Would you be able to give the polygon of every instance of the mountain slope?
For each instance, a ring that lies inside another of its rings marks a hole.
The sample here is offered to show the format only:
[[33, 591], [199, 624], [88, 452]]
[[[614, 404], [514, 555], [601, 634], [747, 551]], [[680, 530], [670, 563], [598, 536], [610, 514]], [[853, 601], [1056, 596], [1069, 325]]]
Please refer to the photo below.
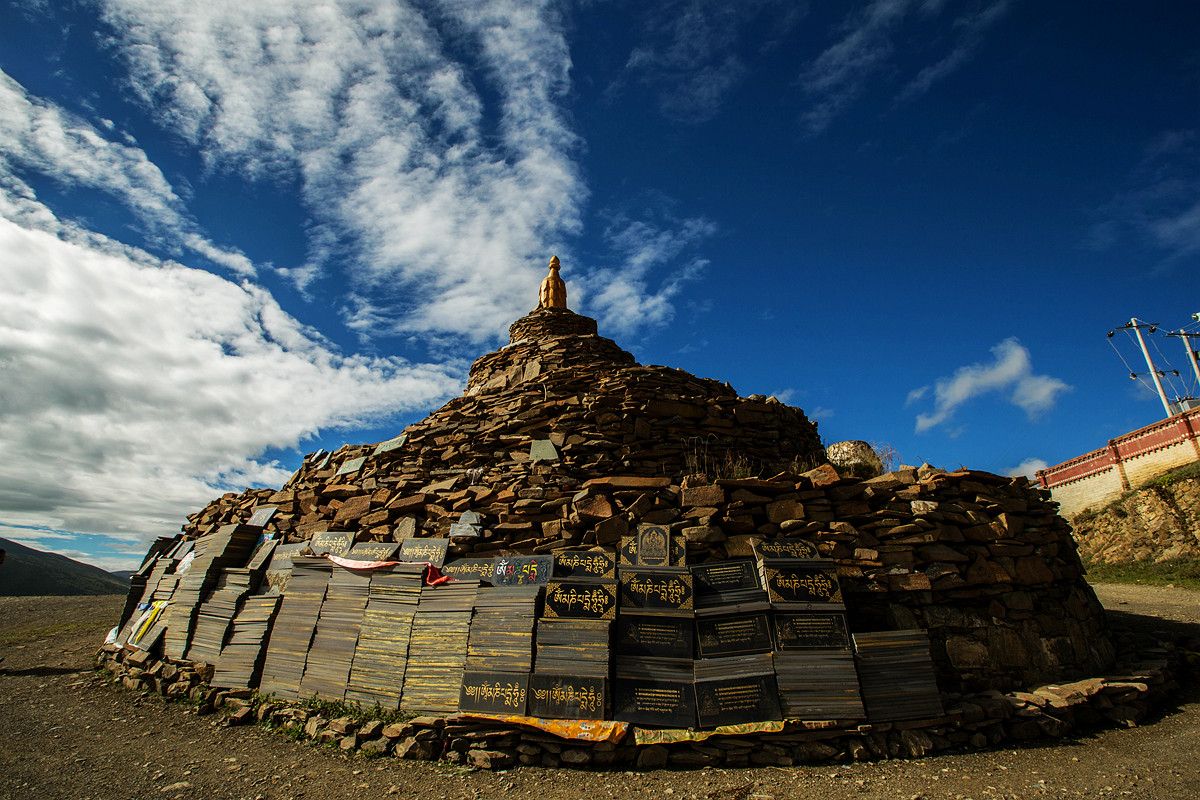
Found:
[[0, 595], [11, 596], [50, 595], [86, 595], [123, 594], [128, 591], [128, 584], [99, 568], [57, 554], [40, 551], [0, 537], [0, 547], [6, 551], [6, 560], [0, 566]]

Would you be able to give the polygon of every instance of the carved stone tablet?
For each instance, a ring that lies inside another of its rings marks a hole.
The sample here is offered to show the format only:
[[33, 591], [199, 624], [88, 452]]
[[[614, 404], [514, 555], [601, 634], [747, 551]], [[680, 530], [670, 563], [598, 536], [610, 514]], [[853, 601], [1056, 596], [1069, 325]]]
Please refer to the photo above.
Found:
[[609, 701], [609, 691], [608, 680], [600, 677], [566, 676], [535, 674], [530, 676], [527, 712], [530, 716], [548, 719], [604, 719]]
[[763, 675], [725, 680], [699, 681], [695, 684], [696, 705], [699, 727], [713, 727], [782, 719], [779, 698], [774, 675]]
[[558, 578], [565, 578], [591, 580], [608, 580], [615, 579], [616, 559], [613, 554], [600, 551], [570, 551], [556, 554], [554, 558], [554, 575]]
[[690, 568], [694, 581], [694, 588], [698, 598], [706, 595], [757, 589], [761, 588], [757, 566], [752, 561], [726, 561], [694, 566]]
[[527, 698], [529, 675], [525, 673], [479, 672], [464, 672], [459, 702], [459, 710], [465, 712], [525, 715]]
[[771, 602], [783, 604], [794, 603], [820, 603], [839, 604], [843, 602], [842, 595], [835, 570], [827, 568], [813, 567], [767, 567], [765, 570], [767, 587]]
[[638, 526], [637, 539], [637, 564], [644, 566], [660, 567], [671, 566], [670, 531], [667, 526], [645, 524]]
[[702, 618], [695, 621], [697, 647], [700, 658], [710, 658], [770, 652], [774, 648], [767, 613], [743, 614]]
[[543, 617], [549, 618], [576, 618], [610, 620], [616, 616], [617, 600], [617, 588], [615, 583], [600, 584], [596, 583], [551, 581], [547, 584]]
[[800, 539], [777, 539], [754, 540], [753, 546], [756, 557], [760, 559], [777, 559], [781, 558], [794, 559], [818, 559], [822, 557], [814, 544]]
[[314, 555], [318, 556], [328, 554], [340, 557], [349, 551], [353, 543], [353, 533], [342, 531], [324, 531], [314, 533], [308, 544]]
[[403, 540], [400, 544], [399, 561], [419, 563], [426, 562], [440, 568], [445, 560], [449, 543], [448, 538], [415, 538]]
[[373, 455], [376, 455], [394, 450], [404, 445], [407, 441], [407, 434], [402, 434], [394, 438], [378, 444], [373, 451]]
[[658, 658], [691, 659], [693, 655], [693, 628], [691, 619], [621, 613], [617, 620], [617, 636], [615, 650], [619, 655]]
[[777, 640], [779, 649], [783, 650], [802, 649], [838, 649], [849, 650], [851, 646], [850, 639], [844, 614], [800, 613], [790, 614], [776, 613], [775, 618]]
[[338, 476], [356, 472], [362, 467], [366, 460], [365, 456], [346, 460], [334, 474]]
[[696, 707], [692, 682], [659, 681], [644, 679], [617, 678], [614, 688], [614, 719], [648, 727], [675, 728], [695, 727], [696, 722]]
[[394, 542], [358, 542], [347, 553], [343, 558], [360, 561], [389, 561], [395, 558], [398, 548], [398, 544]]
[[485, 558], [468, 558], [458, 559], [439, 567], [441, 573], [458, 579], [469, 580], [490, 581], [493, 567], [494, 557]]
[[621, 592], [620, 597], [621, 606], [636, 609], [650, 609], [693, 610], [693, 601], [692, 576], [686, 573], [660, 573], [648, 570], [627, 570], [620, 575]]
[[[639, 565], [638, 552], [638, 536], [633, 536], [622, 537], [618, 557], [620, 565]], [[670, 553], [669, 566], [675, 567], [684, 565], [686, 561], [686, 546], [681, 536], [672, 536], [669, 541], [671, 549]]]
[[271, 519], [279, 508], [272, 506], [270, 507], [261, 507], [256, 510], [245, 524], [250, 526], [259, 527], [265, 526]]
[[496, 556], [493, 561], [493, 567], [491, 581], [494, 586], [511, 586], [545, 584], [551, 579], [553, 572], [553, 557], [548, 555], [539, 555], [535, 556]]
[[279, 540], [271, 538], [264, 534], [263, 538], [259, 542], [247, 563], [247, 568], [251, 570], [259, 570], [264, 569], [265, 565], [270, 562], [276, 549], [279, 544]]

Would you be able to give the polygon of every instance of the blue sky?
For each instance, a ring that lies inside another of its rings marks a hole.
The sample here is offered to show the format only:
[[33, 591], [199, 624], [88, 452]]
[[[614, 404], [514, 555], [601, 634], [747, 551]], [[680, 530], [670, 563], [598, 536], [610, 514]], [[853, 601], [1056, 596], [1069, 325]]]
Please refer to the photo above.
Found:
[[[1127, 372], [1146, 369], [1128, 335], [1104, 336], [1133, 317], [1195, 331], [1200, 294], [1200, 4], [920, 0], [677, 2], [183, 0], [9, 0], [0, 16], [0, 536], [116, 569], [135, 563], [152, 537], [176, 532], [185, 515], [225, 491], [284, 482], [306, 451], [385, 439], [461, 392], [471, 360], [504, 342], [508, 324], [532, 308], [550, 255], [560, 255], [572, 305], [639, 359], [729, 381], [742, 394], [772, 394], [807, 411], [827, 442], [856, 438], [890, 445], [905, 463], [1017, 473], [1071, 458], [1164, 415], [1157, 397]], [[1150, 338], [1163, 367], [1182, 370], [1168, 390], [1195, 394], [1180, 344], [1159, 334]]]

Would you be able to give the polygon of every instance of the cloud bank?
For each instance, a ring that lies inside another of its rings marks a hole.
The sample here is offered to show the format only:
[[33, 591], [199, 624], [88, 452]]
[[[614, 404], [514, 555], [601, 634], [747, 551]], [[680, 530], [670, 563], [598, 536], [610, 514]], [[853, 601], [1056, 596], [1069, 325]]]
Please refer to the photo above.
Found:
[[[991, 393], [1005, 395], [1010, 403], [1022, 409], [1031, 419], [1052, 408], [1059, 394], [1072, 389], [1065, 382], [1047, 375], [1034, 375], [1029, 351], [1015, 338], [1009, 338], [991, 349], [994, 359], [991, 363], [969, 365], [958, 368], [951, 377], [938, 379], [933, 387], [935, 408], [932, 413], [918, 414], [914, 431], [921, 433], [948, 422], [959, 408], [973, 399]], [[928, 386], [912, 390], [908, 396], [908, 404], [921, 401], [929, 390]]]

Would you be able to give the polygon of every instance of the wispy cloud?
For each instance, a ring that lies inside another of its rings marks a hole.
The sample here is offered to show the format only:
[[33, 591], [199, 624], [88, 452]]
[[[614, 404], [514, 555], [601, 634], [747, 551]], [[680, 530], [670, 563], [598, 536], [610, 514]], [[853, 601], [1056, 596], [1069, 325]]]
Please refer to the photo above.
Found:
[[1196, 130], [1175, 129], [1162, 132], [1147, 145], [1140, 161], [1132, 171], [1129, 180], [1131, 188], [1116, 197], [1099, 211], [1100, 220], [1091, 231], [1088, 244], [1097, 249], [1105, 249], [1126, 236], [1165, 253], [1168, 264], [1200, 252], [1200, 137]]
[[921, 26], [920, 31], [912, 30], [912, 36], [935, 42], [931, 47], [941, 53], [934, 62], [921, 67], [914, 76], [908, 79], [895, 98], [897, 102], [906, 102], [919, 96], [969, 62], [979, 48], [987, 31], [1007, 14], [1012, 0], [998, 0], [974, 5], [951, 21], [948, 32], [939, 17], [948, 4], [940, 0], [872, 0], [866, 6], [849, 14], [839, 30], [840, 38], [811, 61], [799, 78], [801, 85], [814, 103], [803, 117], [810, 133], [819, 134], [863, 94], [871, 80], [882, 76], [892, 80], [905, 74], [907, 66], [896, 63], [896, 40], [904, 26]]
[[26, 174], [39, 174], [68, 189], [96, 190], [112, 197], [125, 206], [141, 224], [148, 238], [173, 253], [187, 250], [233, 272], [248, 275], [256, 271], [250, 260], [237, 250], [219, 246], [208, 239], [186, 212], [184, 204], [160, 171], [138, 147], [113, 140], [83, 118], [33, 97], [8, 75], [0, 71], [0, 178], [14, 190]]
[[[628, 333], [640, 327], [661, 325], [671, 320], [674, 314], [673, 300], [687, 282], [701, 278], [709, 262], [695, 253], [698, 246], [717, 233], [717, 225], [706, 218], [679, 218], [660, 198], [649, 203], [636, 216], [623, 212], [612, 215], [604, 232], [605, 242], [618, 261], [614, 266], [597, 268], [581, 280], [586, 308], [596, 316], [606, 330]], [[669, 270], [664, 277], [655, 275], [665, 269]]]
[[[976, 397], [991, 393], [1007, 394], [1009, 402], [1021, 408], [1031, 419], [1051, 408], [1060, 394], [1072, 388], [1064, 382], [1051, 376], [1034, 374], [1029, 351], [1014, 338], [1009, 338], [992, 348], [993, 361], [960, 367], [951, 376], [937, 380], [934, 387], [935, 410], [931, 413], [917, 415], [915, 431], [921, 433], [948, 422], [960, 407]], [[921, 387], [909, 393], [909, 404], [924, 397], [929, 387]]]
[[[426, 406], [456, 390], [459, 380], [444, 369], [385, 359], [341, 355], [290, 316], [263, 290], [107, 243], [98, 235], [66, 237], [20, 225], [10, 219], [11, 203], [0, 202], [0, 249], [6, 268], [0, 291], [0, 522], [25, 529], [24, 538], [94, 532], [133, 542], [177, 530], [182, 517], [218, 492], [253, 484], [279, 485], [290, 473], [260, 455], [269, 448], [296, 448], [319, 430], [388, 420], [403, 411]], [[37, 200], [26, 197], [21, 207], [29, 213]]]
[[480, 340], [494, 335], [527, 309], [549, 254], [578, 229], [588, 193], [573, 159], [579, 143], [563, 108], [571, 62], [557, 3], [498, 0], [440, 5], [374, 0], [343, 4], [312, 0], [276, 0], [246, 4], [196, 3], [185, 0], [111, 0], [104, 10], [129, 73], [129, 87], [158, 121], [205, 154], [212, 169], [269, 181], [279, 176], [296, 181], [312, 218], [310, 260], [292, 275], [302, 286], [341, 268], [355, 295], [348, 321], [366, 331], [458, 333]]
[[[799, 4], [774, 0], [750, 0], [733, 4], [720, 0], [669, 0], [641, 5], [638, 32], [641, 38], [630, 54], [621, 77], [607, 90], [610, 95], [620, 92], [625, 81], [632, 80], [651, 88], [657, 95], [659, 111], [669, 119], [687, 123], [700, 123], [715, 117], [729, 96], [747, 77], [750, 70], [739, 51], [748, 46], [757, 49], [770, 48], [791, 29], [804, 13]], [[750, 28], [771, 30], [773, 39], [746, 41]]]

